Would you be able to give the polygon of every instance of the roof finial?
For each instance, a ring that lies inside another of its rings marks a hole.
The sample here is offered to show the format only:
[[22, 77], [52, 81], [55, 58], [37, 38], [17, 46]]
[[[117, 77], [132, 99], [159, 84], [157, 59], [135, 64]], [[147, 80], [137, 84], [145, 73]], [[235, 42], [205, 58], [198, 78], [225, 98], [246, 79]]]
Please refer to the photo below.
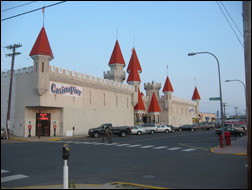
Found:
[[168, 76], [168, 63], [166, 67], [167, 71], [167, 78]]
[[133, 39], [133, 47], [135, 50], [135, 36]]
[[44, 12], [45, 4], [43, 8], [42, 7], [43, 19], [43, 28], [44, 26], [44, 14], [45, 16]]
[[197, 86], [196, 83], [196, 76], [194, 79], [195, 83], [195, 88]]

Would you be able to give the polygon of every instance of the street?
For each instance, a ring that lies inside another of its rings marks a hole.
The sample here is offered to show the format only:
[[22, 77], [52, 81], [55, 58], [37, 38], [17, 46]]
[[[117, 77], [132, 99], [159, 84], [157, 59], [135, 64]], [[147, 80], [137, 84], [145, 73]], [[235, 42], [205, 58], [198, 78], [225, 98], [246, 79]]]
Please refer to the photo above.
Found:
[[247, 189], [247, 169], [245, 166], [247, 162], [247, 156], [214, 154], [209, 150], [219, 144], [218, 137], [214, 131], [196, 131], [194, 132], [179, 132], [164, 134], [144, 135], [140, 136], [134, 135], [128, 136], [124, 138], [113, 136], [113, 144], [107, 144], [101, 143], [101, 138], [95, 138], [71, 139], [67, 141], [36, 142], [1, 144], [1, 172], [1, 178], [9, 175], [19, 175], [19, 179], [7, 181], [5, 182], [1, 179], [1, 186], [10, 188], [17, 187], [49, 185], [63, 184], [63, 170], [62, 147], [65, 143], [69, 144], [70, 150], [70, 156], [68, 161], [69, 171], [69, 183], [72, 179], [77, 184], [101, 184], [111, 182], [126, 182], [166, 188], [182, 188], [193, 189], [197, 188], [204, 189], [208, 188], [223, 189], [231, 188], [238, 189]]

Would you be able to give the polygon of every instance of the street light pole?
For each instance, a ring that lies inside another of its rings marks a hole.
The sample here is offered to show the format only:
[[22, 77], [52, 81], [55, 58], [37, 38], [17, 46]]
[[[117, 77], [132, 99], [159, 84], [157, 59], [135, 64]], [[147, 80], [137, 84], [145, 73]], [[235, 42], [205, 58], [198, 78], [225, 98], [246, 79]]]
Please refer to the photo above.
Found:
[[220, 67], [219, 62], [216, 56], [213, 54], [209, 52], [197, 52], [195, 53], [191, 52], [193, 53], [188, 53], [188, 56], [193, 56], [197, 54], [209, 54], [213, 56], [216, 60], [218, 65], [218, 70], [219, 80], [219, 84], [220, 98], [220, 102], [221, 118], [221, 122], [222, 132], [222, 136], [224, 139], [224, 123], [223, 110], [222, 101], [222, 97], [221, 82], [220, 71]]
[[[245, 105], [246, 103], [246, 89], [245, 85], [242, 81], [237, 79], [232, 79], [234, 80], [225, 80], [225, 82], [237, 81], [241, 83], [242, 83], [243, 87], [244, 85], [245, 99]], [[246, 123], [248, 121], [247, 114], [247, 105], [246, 108]]]

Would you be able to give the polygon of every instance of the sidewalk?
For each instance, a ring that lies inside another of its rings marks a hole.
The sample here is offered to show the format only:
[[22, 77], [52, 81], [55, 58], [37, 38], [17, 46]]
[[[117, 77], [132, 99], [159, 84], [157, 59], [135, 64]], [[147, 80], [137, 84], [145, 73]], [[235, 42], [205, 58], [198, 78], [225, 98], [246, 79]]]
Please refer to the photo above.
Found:
[[246, 136], [240, 137], [235, 140], [237, 141], [231, 141], [231, 145], [228, 146], [224, 144], [223, 148], [220, 148], [220, 146], [215, 147], [211, 149], [211, 152], [219, 154], [224, 154], [241, 155], [247, 155], [247, 140], [248, 142], [247, 134]]

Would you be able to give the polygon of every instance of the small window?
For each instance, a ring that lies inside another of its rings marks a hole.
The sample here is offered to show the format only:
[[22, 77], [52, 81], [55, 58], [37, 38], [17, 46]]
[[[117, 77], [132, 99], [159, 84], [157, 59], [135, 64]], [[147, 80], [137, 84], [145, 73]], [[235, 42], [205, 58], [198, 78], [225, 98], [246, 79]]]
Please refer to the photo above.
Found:
[[42, 62], [42, 72], [44, 72], [44, 62]]

